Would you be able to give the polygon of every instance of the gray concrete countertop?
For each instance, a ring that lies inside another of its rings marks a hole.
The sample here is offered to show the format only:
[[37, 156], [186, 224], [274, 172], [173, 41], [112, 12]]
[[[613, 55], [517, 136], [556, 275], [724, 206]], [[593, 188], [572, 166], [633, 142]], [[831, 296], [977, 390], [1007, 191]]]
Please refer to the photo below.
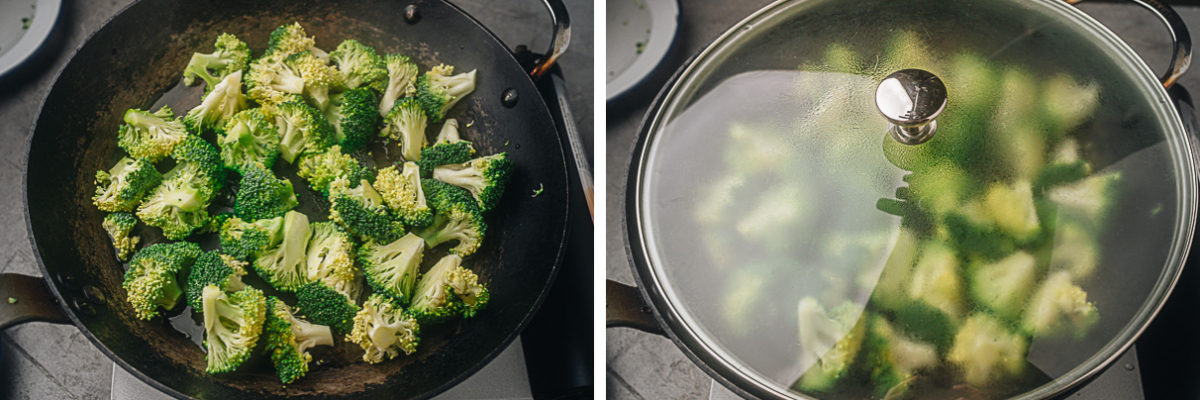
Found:
[[[621, 224], [624, 177], [628, 169], [629, 153], [636, 139], [639, 125], [654, 97], [669, 78], [685, 61], [734, 24], [774, 0], [711, 1], [699, 0], [679, 0], [681, 13], [679, 35], [674, 48], [654, 75], [620, 102], [607, 106], [607, 139], [606, 228], [608, 233], [606, 277], [629, 285], [634, 283], [623, 241], [625, 233]], [[706, 374], [685, 357], [669, 339], [629, 329], [606, 329], [606, 386], [609, 399], [708, 399], [713, 382]], [[1136, 6], [1125, 4], [1082, 3], [1080, 7], [1120, 36], [1141, 55], [1156, 72], [1164, 71], [1170, 56], [1170, 44], [1166, 29], [1149, 13]], [[1175, 6], [1190, 28], [1194, 44], [1200, 37], [1200, 8]], [[1193, 91], [1200, 90], [1200, 73], [1193, 70], [1182, 77], [1178, 82]], [[723, 388], [714, 392], [724, 393]]]
[[[22, 166], [26, 143], [38, 106], [49, 87], [56, 72], [62, 68], [71, 52], [105, 21], [134, 0], [77, 1], [66, 0], [58, 26], [44, 48], [14, 76], [0, 78], [0, 272], [39, 275], [28, 240], [21, 202]], [[109, 399], [112, 362], [90, 344], [74, 326], [28, 323], [0, 332], [3, 350], [0, 356], [0, 399]], [[591, 154], [593, 131], [593, 4], [584, 0], [565, 0], [572, 22], [573, 33], [570, 48], [560, 59], [576, 120]], [[528, 0], [498, 2], [482, 0], [450, 0], [484, 23], [511, 48], [523, 43], [540, 52], [549, 45], [550, 30], [549, 19], [540, 1]]]

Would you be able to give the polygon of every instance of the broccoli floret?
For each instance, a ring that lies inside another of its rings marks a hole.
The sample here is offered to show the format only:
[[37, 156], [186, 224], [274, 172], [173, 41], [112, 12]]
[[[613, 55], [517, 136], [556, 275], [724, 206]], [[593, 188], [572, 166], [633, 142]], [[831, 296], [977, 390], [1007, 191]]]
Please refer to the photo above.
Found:
[[397, 239], [405, 233], [402, 223], [394, 219], [379, 193], [365, 180], [359, 181], [359, 185], [354, 188], [349, 188], [349, 181], [343, 177], [339, 177], [330, 184], [330, 218], [343, 226], [352, 234], [364, 241], [371, 240], [388, 243]]
[[118, 259], [122, 261], [129, 261], [129, 256], [134, 250], [140, 239], [138, 236], [129, 235], [137, 223], [137, 219], [133, 214], [125, 212], [118, 212], [107, 215], [102, 226], [108, 234], [117, 253]]
[[164, 106], [154, 113], [131, 108], [124, 115], [124, 124], [120, 127], [118, 135], [118, 145], [129, 153], [131, 157], [138, 159], [147, 159], [153, 163], [170, 154], [175, 145], [182, 141], [188, 134], [185, 124], [174, 117], [173, 112], [169, 106]]
[[256, 108], [239, 112], [226, 124], [224, 129], [218, 135], [218, 141], [221, 159], [227, 168], [241, 172], [244, 165], [254, 163], [262, 165], [265, 169], [270, 169], [279, 155], [280, 149], [279, 145], [280, 137], [277, 129], [267, 118], [261, 109]]
[[332, 346], [334, 342], [331, 330], [328, 326], [314, 324], [297, 318], [289, 307], [281, 300], [272, 296], [266, 300], [266, 317], [263, 333], [266, 337], [266, 350], [270, 352], [272, 361], [283, 383], [288, 384], [302, 377], [307, 373], [312, 357], [307, 350], [316, 346]]
[[260, 104], [267, 105], [274, 105], [281, 104], [294, 95], [298, 95], [304, 92], [305, 81], [295, 63], [287, 63], [287, 55], [281, 54], [267, 54], [251, 63], [249, 68], [249, 72], [245, 78], [248, 96]]
[[440, 142], [430, 147], [421, 150], [421, 156], [418, 164], [420, 167], [420, 176], [426, 178], [431, 177], [435, 168], [446, 165], [467, 163], [471, 160], [475, 153], [472, 143], [465, 141], [459, 141], [451, 143], [445, 142]]
[[152, 162], [145, 159], [136, 160], [128, 157], [120, 159], [109, 171], [96, 171], [96, 191], [92, 201], [100, 210], [108, 212], [126, 212], [134, 210], [149, 192], [161, 183], [162, 176], [155, 168]]
[[1119, 193], [1119, 185], [1122, 176], [1119, 171], [1089, 177], [1073, 184], [1051, 188], [1047, 193], [1047, 197], [1059, 206], [1061, 216], [1064, 213], [1074, 217], [1082, 218], [1082, 222], [1088, 222], [1091, 227], [1098, 228], [1102, 226]]
[[453, 66], [437, 65], [416, 80], [416, 96], [420, 101], [421, 107], [432, 122], [440, 122], [448, 110], [456, 104], [463, 97], [471, 93], [475, 88], [475, 70], [465, 73], [453, 75]]
[[241, 277], [247, 273], [245, 269], [247, 263], [216, 251], [209, 251], [200, 255], [192, 265], [186, 284], [186, 296], [188, 304], [196, 312], [203, 312], [202, 297], [203, 291], [206, 286], [213, 285], [226, 292], [234, 292], [242, 290], [245, 286]]
[[233, 212], [224, 212], [210, 217], [207, 223], [203, 226], [195, 230], [193, 233], [198, 234], [218, 233], [223, 225], [230, 219], [234, 217]]
[[341, 86], [345, 80], [343, 74], [335, 68], [326, 64], [325, 60], [315, 56], [310, 52], [306, 51], [290, 55], [284, 62], [299, 72], [303, 82], [303, 94], [312, 106], [321, 111], [327, 110], [330, 102], [329, 97], [330, 89]]
[[862, 345], [866, 363], [865, 368], [872, 384], [875, 388], [874, 394], [879, 398], [889, 398], [886, 394], [905, 390], [909, 380], [922, 370], [936, 368], [939, 362], [937, 350], [934, 345], [920, 342], [908, 337], [897, 331], [883, 318], [873, 315], [870, 319], [870, 326]]
[[289, 163], [295, 162], [296, 158], [302, 154], [320, 152], [333, 145], [334, 134], [333, 129], [321, 113], [303, 102], [289, 101], [276, 106], [275, 117], [275, 123], [281, 137], [279, 145], [280, 155]]
[[855, 323], [862, 310], [848, 302], [828, 313], [813, 297], [804, 297], [798, 304], [799, 337], [801, 352], [801, 365], [809, 367], [794, 384], [793, 388], [810, 393], [821, 393], [829, 390], [842, 378], [848, 375], [851, 365], [860, 351], [865, 333], [866, 323]]
[[208, 86], [207, 90], [212, 90], [215, 85], [229, 75], [246, 69], [250, 58], [250, 51], [246, 43], [242, 41], [232, 34], [222, 33], [216, 40], [214, 44], [215, 51], [211, 53], [194, 53], [184, 71], [183, 78], [185, 84], [190, 86], [196, 83], [195, 79], [197, 76], [204, 80]]
[[355, 151], [364, 147], [376, 134], [380, 118], [375, 111], [375, 107], [378, 101], [378, 97], [374, 91], [365, 86], [342, 93], [338, 93], [331, 96], [331, 105], [325, 110], [325, 116], [334, 130], [334, 140], [349, 152]]
[[908, 294], [910, 298], [923, 302], [942, 311], [952, 318], [956, 319], [962, 316], [963, 311], [964, 297], [959, 274], [959, 263], [953, 250], [939, 243], [933, 242], [926, 244], [919, 259], [913, 268], [911, 281], [908, 287]]
[[326, 61], [329, 57], [328, 53], [316, 47], [314, 38], [308, 37], [302, 26], [298, 22], [294, 22], [288, 25], [283, 25], [275, 29], [270, 35], [268, 43], [268, 47], [264, 56], [285, 56], [305, 51], [309, 51], [317, 57]]
[[1038, 174], [1033, 184], [1033, 193], [1041, 193], [1048, 188], [1065, 184], [1076, 182], [1088, 176], [1091, 172], [1091, 166], [1079, 156], [1080, 151], [1078, 142], [1074, 139], [1067, 139], [1059, 143], [1052, 160]]
[[373, 48], [362, 44], [355, 40], [345, 40], [328, 56], [345, 77], [344, 86], [348, 89], [355, 89], [361, 85], [365, 85], [384, 80], [388, 77], [388, 70], [383, 58], [379, 56]]
[[278, 245], [284, 236], [280, 234], [283, 223], [283, 216], [250, 222], [237, 217], [233, 217], [224, 222], [219, 231], [219, 239], [221, 248], [224, 253], [239, 260], [249, 260], [255, 258], [268, 249]]
[[354, 325], [355, 314], [359, 312], [359, 307], [351, 300], [342, 294], [319, 282], [311, 282], [300, 287], [296, 292], [298, 312], [314, 323], [329, 326], [335, 334], [342, 335], [350, 333]]
[[410, 61], [408, 57], [395, 54], [388, 54], [385, 59], [388, 76], [385, 87], [383, 81], [377, 81], [371, 86], [382, 94], [382, 99], [379, 105], [379, 112], [381, 117], [385, 117], [392, 110], [398, 99], [415, 94], [415, 88], [414, 84], [418, 74], [418, 67]]
[[1023, 309], [1038, 276], [1039, 270], [1036, 259], [1031, 255], [1025, 252], [1017, 252], [995, 263], [973, 266], [967, 271], [970, 291], [976, 303], [983, 306], [1002, 318], [1015, 321]]
[[1039, 232], [1039, 221], [1033, 198], [1032, 185], [1028, 180], [1020, 180], [1010, 185], [1006, 184], [995, 184], [989, 188], [985, 196], [985, 207], [990, 214], [997, 228], [1019, 241], [1026, 241], [1035, 237]]
[[386, 295], [395, 299], [401, 304], [407, 304], [412, 300], [423, 255], [425, 244], [424, 240], [414, 234], [410, 233], [395, 241], [384, 244], [370, 240], [360, 248], [357, 255], [367, 281], [376, 293]]
[[158, 307], [169, 310], [174, 308], [183, 292], [176, 275], [193, 264], [202, 252], [197, 244], [186, 242], [151, 244], [133, 256], [125, 273], [123, 286], [127, 292], [127, 298], [134, 312], [139, 319], [148, 320], [158, 315]]
[[486, 211], [490, 210], [496, 206], [514, 170], [513, 163], [507, 159], [506, 153], [501, 153], [477, 158], [462, 164], [453, 164], [440, 166], [435, 168], [432, 175], [434, 179], [467, 189], [478, 203], [481, 210]]
[[187, 113], [183, 120], [187, 127], [196, 132], [201, 132], [211, 130], [221, 130], [237, 113], [248, 108], [246, 97], [242, 92], [242, 72], [239, 70], [227, 76], [206, 95], [201, 103]]
[[266, 300], [261, 291], [250, 287], [228, 294], [216, 285], [208, 285], [202, 291], [201, 299], [206, 337], [204, 342], [207, 350], [207, 363], [206, 372], [213, 374], [231, 372], [248, 360], [257, 343], [266, 319]]
[[997, 321], [986, 314], [981, 313], [970, 316], [955, 336], [952, 347], [946, 358], [948, 362], [959, 368], [966, 383], [976, 387], [983, 387], [1006, 378], [1019, 375], [1026, 364], [1025, 359], [1028, 342], [1022, 336], [1009, 332]]
[[1063, 270], [1068, 271], [1074, 280], [1079, 280], [1091, 277], [1098, 266], [1100, 255], [1099, 244], [1094, 234], [1069, 218], [1060, 218], [1060, 222], [1056, 228], [1053, 247], [1050, 258], [1050, 267], [1052, 271]]
[[172, 150], [171, 156], [177, 163], [175, 167], [164, 176], [168, 179], [183, 172], [193, 171], [199, 176], [206, 178], [211, 190], [215, 194], [223, 188], [225, 183], [225, 169], [217, 148], [198, 136], [188, 136]]
[[1043, 87], [1042, 105], [1038, 108], [1044, 110], [1053, 127], [1047, 132], [1057, 132], [1066, 133], [1093, 118], [1095, 112], [1100, 101], [1100, 85], [1080, 83], [1068, 74], [1059, 74], [1047, 80]]
[[283, 217], [282, 227], [279, 233], [283, 238], [271, 241], [278, 244], [260, 253], [253, 262], [253, 266], [260, 276], [275, 288], [282, 291], [293, 291], [308, 282], [307, 277], [307, 245], [312, 236], [308, 219], [306, 215], [293, 211], [288, 211]]
[[1067, 335], [1082, 337], [1087, 334], [1099, 319], [1099, 315], [1094, 305], [1087, 300], [1087, 294], [1078, 286], [1072, 283], [1071, 274], [1067, 271], [1059, 271], [1050, 274], [1033, 295], [1022, 317], [1021, 327], [1027, 333], [1037, 337]]
[[361, 310], [354, 317], [353, 331], [347, 336], [347, 340], [358, 344], [366, 351], [362, 359], [370, 363], [378, 363], [384, 361], [384, 354], [389, 359], [395, 358], [402, 351], [406, 354], [414, 353], [419, 342], [419, 325], [414, 317], [403, 312], [403, 308], [384, 295], [375, 294], [370, 297]]
[[321, 281], [331, 288], [343, 294], [351, 300], [356, 300], [358, 295], [357, 279], [358, 272], [354, 265], [354, 242], [350, 235], [334, 222], [328, 221], [311, 224], [312, 236], [308, 245], [307, 254], [307, 278], [309, 282]]
[[362, 180], [374, 181], [375, 175], [351, 156], [342, 152], [342, 148], [337, 144], [322, 152], [309, 154], [302, 156], [298, 164], [297, 175], [307, 180], [312, 188], [327, 196], [330, 192], [330, 184], [339, 177], [344, 177], [352, 182], [358, 182]]
[[413, 315], [422, 323], [440, 323], [455, 317], [471, 318], [486, 307], [490, 299], [490, 294], [485, 284], [480, 284], [475, 273], [461, 266], [463, 258], [452, 254], [441, 258], [421, 279], [416, 287], [409, 311]]
[[379, 135], [399, 141], [403, 157], [407, 161], [419, 161], [421, 151], [427, 144], [425, 132], [428, 120], [427, 116], [422, 112], [416, 98], [409, 97], [397, 102], [384, 119], [384, 127]]
[[427, 247], [431, 248], [448, 241], [457, 240], [458, 244], [449, 252], [464, 257], [474, 253], [484, 239], [487, 225], [476, 202], [466, 190], [455, 186], [432, 179], [422, 179], [421, 184], [430, 206], [436, 213], [433, 221], [430, 226], [416, 233], [426, 240]]
[[166, 178], [145, 200], [138, 209], [137, 216], [148, 225], [162, 229], [165, 237], [170, 240], [179, 240], [191, 234], [194, 230], [207, 224], [209, 217], [207, 208], [214, 194], [210, 179], [193, 170], [187, 170]]
[[257, 164], [248, 164], [243, 167], [241, 183], [235, 199], [234, 210], [235, 215], [245, 220], [253, 220], [274, 218], [296, 207], [299, 204], [290, 181], [286, 179], [278, 179], [268, 170]]
[[433, 220], [433, 212], [427, 204], [425, 195], [421, 186], [417, 163], [410, 162], [404, 163], [402, 171], [393, 166], [380, 170], [376, 179], [375, 187], [393, 212], [409, 226], [415, 228], [425, 227], [431, 224]]

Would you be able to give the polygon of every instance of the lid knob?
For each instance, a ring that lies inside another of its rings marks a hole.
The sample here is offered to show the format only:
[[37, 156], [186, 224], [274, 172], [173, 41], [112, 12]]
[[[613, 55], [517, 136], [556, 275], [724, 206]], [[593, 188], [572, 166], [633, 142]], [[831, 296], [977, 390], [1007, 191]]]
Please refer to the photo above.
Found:
[[889, 131], [892, 137], [902, 144], [913, 145], [924, 143], [934, 136], [937, 126], [935, 120], [945, 108], [947, 101], [946, 87], [939, 78], [930, 72], [918, 69], [905, 69], [891, 73], [879, 84], [876, 94], [876, 104], [882, 114], [893, 125]]

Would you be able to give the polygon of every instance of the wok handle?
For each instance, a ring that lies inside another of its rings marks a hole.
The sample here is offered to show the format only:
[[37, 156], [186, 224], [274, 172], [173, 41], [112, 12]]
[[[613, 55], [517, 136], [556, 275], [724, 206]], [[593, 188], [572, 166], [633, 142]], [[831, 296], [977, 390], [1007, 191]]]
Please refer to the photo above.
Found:
[[[1168, 28], [1173, 44], [1173, 51], [1170, 69], [1159, 78], [1165, 88], [1169, 88], [1174, 85], [1178, 78], [1189, 68], [1192, 55], [1192, 45], [1189, 32], [1182, 18], [1168, 5], [1160, 0], [1128, 0], [1153, 12]], [[1064, 0], [1069, 4], [1076, 4], [1084, 0]]]
[[645, 301], [638, 289], [612, 280], [606, 280], [606, 328], [615, 327], [627, 327], [658, 335], [665, 337], [665, 333], [655, 318], [651, 307]]
[[549, 49], [544, 53], [530, 72], [531, 77], [535, 80], [539, 79], [554, 66], [559, 56], [567, 49], [570, 39], [570, 20], [565, 6], [561, 0], [542, 0], [548, 9], [553, 27], [553, 35]]
[[66, 324], [71, 322], [63, 309], [43, 278], [25, 275], [9, 273], [2, 273], [0, 277], [0, 330], [4, 330], [11, 326], [30, 321], [39, 321]]

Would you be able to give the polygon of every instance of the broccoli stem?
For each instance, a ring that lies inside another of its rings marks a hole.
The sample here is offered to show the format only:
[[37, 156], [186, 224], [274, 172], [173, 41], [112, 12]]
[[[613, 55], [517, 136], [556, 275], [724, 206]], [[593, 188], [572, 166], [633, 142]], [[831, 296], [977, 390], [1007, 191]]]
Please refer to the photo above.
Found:
[[192, 187], [185, 187], [169, 192], [165, 197], [166, 204], [179, 209], [185, 212], [194, 212], [199, 210], [205, 205], [197, 189]]
[[173, 309], [183, 292], [176, 279], [172, 273], [168, 284], [164, 285], [162, 295], [157, 299], [157, 304], [168, 310]]

